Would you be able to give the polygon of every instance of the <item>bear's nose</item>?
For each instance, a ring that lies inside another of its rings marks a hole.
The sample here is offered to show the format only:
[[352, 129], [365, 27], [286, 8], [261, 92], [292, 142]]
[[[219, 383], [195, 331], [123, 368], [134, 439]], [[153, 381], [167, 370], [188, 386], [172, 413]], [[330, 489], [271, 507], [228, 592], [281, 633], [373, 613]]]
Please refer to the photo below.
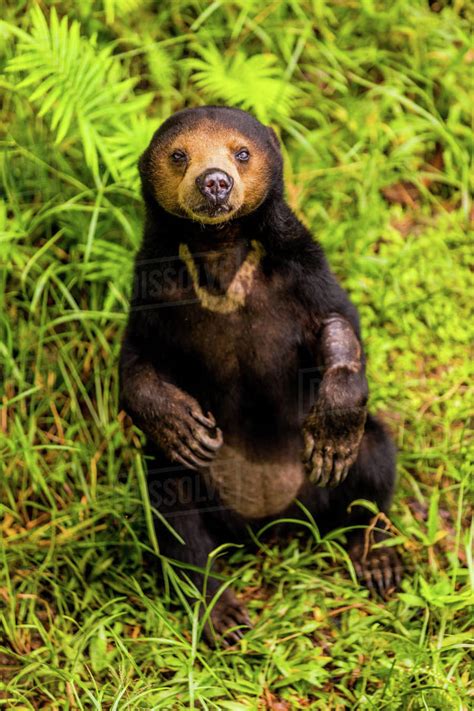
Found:
[[233, 178], [223, 171], [212, 168], [199, 175], [196, 179], [196, 183], [201, 193], [213, 204], [219, 204], [224, 202], [227, 198], [233, 187]]

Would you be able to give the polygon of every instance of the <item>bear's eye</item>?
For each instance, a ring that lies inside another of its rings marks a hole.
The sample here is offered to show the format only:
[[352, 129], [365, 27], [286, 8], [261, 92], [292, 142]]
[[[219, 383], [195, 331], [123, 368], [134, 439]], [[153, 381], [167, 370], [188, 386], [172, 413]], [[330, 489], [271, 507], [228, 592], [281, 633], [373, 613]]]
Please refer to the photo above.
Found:
[[184, 162], [187, 160], [187, 156], [185, 152], [182, 150], [175, 150], [171, 155], [171, 157], [172, 161], [179, 164]]
[[238, 151], [235, 155], [236, 159], [240, 161], [244, 162], [249, 160], [250, 155], [249, 151], [245, 148], [243, 148]]

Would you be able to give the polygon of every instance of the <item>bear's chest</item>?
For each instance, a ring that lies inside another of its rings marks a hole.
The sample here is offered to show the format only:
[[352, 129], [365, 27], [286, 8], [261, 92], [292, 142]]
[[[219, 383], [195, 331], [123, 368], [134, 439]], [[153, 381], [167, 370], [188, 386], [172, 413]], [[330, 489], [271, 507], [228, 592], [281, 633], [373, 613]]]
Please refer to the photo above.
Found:
[[184, 342], [188, 344], [188, 351], [192, 359], [203, 366], [203, 370], [212, 373], [217, 380], [242, 379], [247, 381], [280, 377], [292, 367], [297, 368], [297, 353], [302, 340], [300, 322], [292, 301], [286, 292], [284, 284], [257, 273], [242, 305], [226, 313], [209, 307], [198, 299], [183, 308], [180, 323]]
[[223, 506], [239, 514], [246, 520], [256, 520], [283, 513], [297, 496], [304, 481], [304, 473], [300, 455], [302, 447], [298, 401], [300, 326], [283, 298], [275, 299], [265, 284], [258, 284], [243, 307], [230, 314], [216, 314], [197, 305], [188, 306], [188, 316], [182, 321], [183, 337], [189, 344], [186, 349], [187, 373], [181, 386], [194, 395], [204, 408], [211, 410], [224, 434], [224, 444], [211, 466], [203, 473]]
[[298, 494], [305, 478], [300, 457], [302, 445], [300, 429], [301, 421], [298, 394], [303, 338], [302, 315], [283, 277], [257, 269], [245, 287], [244, 298], [232, 305], [226, 297], [226, 288], [215, 288], [203, 291], [203, 283], [186, 294], [186, 301], [173, 303], [163, 313], [169, 321], [166, 331], [173, 345], [176, 382], [199, 401], [205, 411], [211, 410], [224, 434], [224, 444], [212, 465], [203, 474], [215, 488], [221, 503], [249, 520], [263, 518], [284, 512]]

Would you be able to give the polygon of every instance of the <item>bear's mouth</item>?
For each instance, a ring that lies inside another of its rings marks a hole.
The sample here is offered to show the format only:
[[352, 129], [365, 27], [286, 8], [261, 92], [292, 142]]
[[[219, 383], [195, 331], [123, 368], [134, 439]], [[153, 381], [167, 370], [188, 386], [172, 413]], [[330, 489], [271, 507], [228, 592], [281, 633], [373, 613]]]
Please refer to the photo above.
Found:
[[231, 212], [233, 208], [230, 204], [226, 203], [216, 204], [205, 203], [198, 206], [193, 210], [198, 213], [203, 213], [211, 217], [214, 217]]
[[205, 224], [212, 224], [216, 225], [225, 223], [233, 218], [237, 210], [235, 205], [228, 202], [215, 205], [203, 202], [192, 205], [183, 205], [181, 209], [182, 211], [181, 216], [185, 216], [189, 219]]

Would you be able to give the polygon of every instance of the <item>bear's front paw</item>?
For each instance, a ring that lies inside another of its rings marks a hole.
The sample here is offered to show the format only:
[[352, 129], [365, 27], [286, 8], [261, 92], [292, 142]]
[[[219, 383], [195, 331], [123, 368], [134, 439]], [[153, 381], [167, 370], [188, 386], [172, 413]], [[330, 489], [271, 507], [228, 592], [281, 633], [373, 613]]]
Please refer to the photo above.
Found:
[[160, 448], [170, 461], [183, 465], [188, 469], [195, 470], [209, 466], [223, 443], [222, 431], [217, 427], [214, 417], [209, 413], [205, 416], [197, 403], [183, 398], [170, 403], [166, 411], [162, 411], [153, 424], [151, 435], [154, 442]]
[[337, 427], [326, 417], [314, 410], [309, 416], [303, 429], [304, 447], [302, 459], [309, 479], [312, 483], [322, 487], [334, 487], [343, 482], [356, 459], [364, 430], [365, 416], [365, 410], [356, 418], [358, 422], [352, 423], [350, 427]]

